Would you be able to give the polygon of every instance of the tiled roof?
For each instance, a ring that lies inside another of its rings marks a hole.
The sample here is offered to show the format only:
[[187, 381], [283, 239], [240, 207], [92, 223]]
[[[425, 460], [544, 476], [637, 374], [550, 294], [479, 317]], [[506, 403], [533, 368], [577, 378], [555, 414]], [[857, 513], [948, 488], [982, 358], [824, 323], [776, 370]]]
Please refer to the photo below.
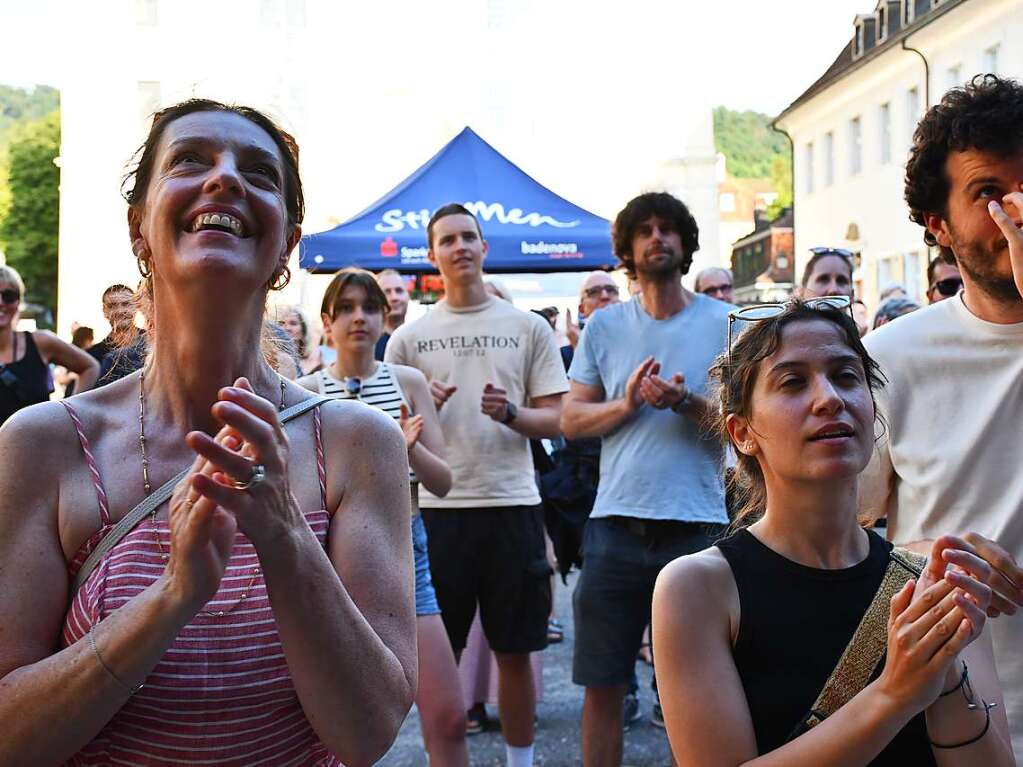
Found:
[[774, 122], [778, 122], [792, 111], [829, 87], [837, 81], [894, 48], [901, 47], [903, 41], [925, 26], [968, 0], [943, 0], [940, 4], [917, 16], [911, 24], [888, 36], [886, 40], [865, 51], [859, 58], [853, 59], [853, 45], [855, 38], [855, 29], [852, 37], [822, 76], [776, 117]]

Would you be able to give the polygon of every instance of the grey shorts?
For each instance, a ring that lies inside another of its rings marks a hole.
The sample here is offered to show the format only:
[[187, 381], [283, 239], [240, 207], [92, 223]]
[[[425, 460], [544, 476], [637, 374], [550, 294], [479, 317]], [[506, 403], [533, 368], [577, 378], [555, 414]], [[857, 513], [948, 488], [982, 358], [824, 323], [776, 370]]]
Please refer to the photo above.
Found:
[[644, 630], [650, 621], [653, 589], [657, 576], [662, 568], [677, 557], [697, 552], [711, 545], [725, 530], [722, 525], [675, 521], [649, 521], [626, 517], [601, 517], [587, 520], [582, 545], [583, 565], [573, 596], [575, 639], [573, 662], [573, 682], [585, 686], [603, 686], [624, 685], [630, 681]]

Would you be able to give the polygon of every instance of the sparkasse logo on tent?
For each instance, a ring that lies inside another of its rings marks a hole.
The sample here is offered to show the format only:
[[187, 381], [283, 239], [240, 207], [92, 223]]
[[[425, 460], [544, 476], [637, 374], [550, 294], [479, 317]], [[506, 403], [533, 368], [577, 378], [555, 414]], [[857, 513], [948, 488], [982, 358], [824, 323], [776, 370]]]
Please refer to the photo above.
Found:
[[380, 245], [380, 255], [383, 257], [396, 257], [398, 254], [398, 245], [392, 237], [388, 236]]

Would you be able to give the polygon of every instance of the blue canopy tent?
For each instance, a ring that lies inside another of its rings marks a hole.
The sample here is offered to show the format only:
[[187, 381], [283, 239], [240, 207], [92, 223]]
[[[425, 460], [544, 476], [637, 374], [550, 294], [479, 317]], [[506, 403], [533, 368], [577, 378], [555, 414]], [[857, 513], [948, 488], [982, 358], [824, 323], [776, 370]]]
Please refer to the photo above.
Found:
[[461, 202], [477, 216], [490, 249], [484, 265], [488, 273], [561, 272], [611, 268], [617, 263], [611, 251], [609, 222], [580, 208], [542, 186], [467, 127], [435, 155], [390, 192], [361, 213], [330, 230], [302, 237], [299, 266], [315, 273], [330, 273], [349, 265], [376, 271], [390, 267], [405, 273], [435, 272], [427, 257], [426, 227], [432, 212], [445, 203]]

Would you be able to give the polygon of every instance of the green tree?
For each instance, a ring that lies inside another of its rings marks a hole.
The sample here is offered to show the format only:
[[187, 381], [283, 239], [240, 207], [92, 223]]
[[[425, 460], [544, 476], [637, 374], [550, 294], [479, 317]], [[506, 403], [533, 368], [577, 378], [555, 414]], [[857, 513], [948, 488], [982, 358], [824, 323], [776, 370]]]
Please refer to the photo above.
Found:
[[8, 164], [9, 210], [0, 225], [0, 239], [4, 244], [7, 262], [21, 273], [26, 283], [28, 300], [49, 307], [54, 313], [56, 308], [60, 171], [53, 162], [58, 155], [60, 144], [60, 115], [56, 110], [45, 117], [27, 124], [17, 131], [8, 148]]
[[775, 157], [772, 162], [771, 173], [772, 184], [778, 196], [767, 212], [770, 218], [774, 219], [781, 213], [783, 209], [791, 206], [793, 201], [792, 194], [792, 168], [790, 155], [786, 153]]
[[736, 111], [720, 105], [713, 112], [715, 147], [726, 157], [726, 168], [734, 178], [771, 178], [773, 159], [780, 155], [787, 156], [789, 151], [788, 143], [783, 135], [770, 129], [771, 118], [767, 115], [749, 110]]
[[59, 91], [49, 86], [41, 85], [35, 86], [30, 90], [0, 84], [0, 146], [4, 145], [19, 124], [41, 118], [49, 114], [59, 107]]

